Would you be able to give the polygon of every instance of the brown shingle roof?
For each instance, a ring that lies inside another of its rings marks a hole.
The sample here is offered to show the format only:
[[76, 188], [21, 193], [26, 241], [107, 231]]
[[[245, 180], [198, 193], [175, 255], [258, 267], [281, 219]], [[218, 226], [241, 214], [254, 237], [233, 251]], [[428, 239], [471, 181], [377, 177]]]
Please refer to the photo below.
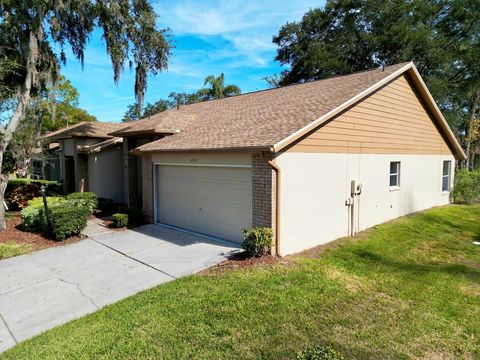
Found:
[[374, 69], [343, 76], [240, 95], [233, 97], [194, 104], [162, 112], [137, 122], [122, 130], [122, 136], [146, 131], [155, 132], [181, 131], [174, 134], [136, 148], [136, 153], [161, 151], [242, 150], [268, 150], [278, 152], [341, 112], [375, 91], [384, 85], [402, 75], [407, 74], [448, 141], [457, 159], [465, 159], [465, 154], [435, 102], [414, 65], [410, 62], [390, 66], [383, 69]]
[[74, 137], [78, 137], [101, 138], [108, 139], [114, 137], [110, 133], [125, 127], [125, 124], [118, 123], [96, 122], [80, 122], [80, 123], [67, 127], [58, 130], [50, 133], [44, 136], [51, 141], [59, 139]]
[[385, 70], [377, 69], [316, 81], [273, 89], [249, 93], [237, 96], [188, 105], [162, 112], [136, 122], [120, 132], [126, 135], [148, 129], [179, 129], [179, 133], [160, 139], [137, 148], [138, 152], [165, 151], [238, 149], [253, 148], [269, 148], [345, 102], [403, 67], [406, 63], [386, 67]]

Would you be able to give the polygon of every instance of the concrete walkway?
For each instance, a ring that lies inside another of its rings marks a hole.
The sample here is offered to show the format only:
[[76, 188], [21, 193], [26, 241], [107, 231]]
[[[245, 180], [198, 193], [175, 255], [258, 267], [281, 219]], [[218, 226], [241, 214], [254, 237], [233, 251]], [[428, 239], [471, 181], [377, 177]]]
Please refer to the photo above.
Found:
[[116, 231], [103, 225], [104, 220], [106, 220], [106, 218], [99, 218], [93, 217], [95, 218], [88, 219], [87, 224], [85, 228], [81, 233], [87, 237], [92, 238], [102, 235], [110, 234]]
[[237, 250], [234, 244], [214, 242], [198, 236], [154, 225], [147, 225], [140, 228], [106, 234], [87, 239], [75, 244], [43, 250], [29, 255], [25, 255], [0, 261], [0, 351], [4, 351], [15, 344], [56, 326], [95, 311], [102, 307], [141, 291], [174, 279], [197, 272], [223, 260], [226, 255]]

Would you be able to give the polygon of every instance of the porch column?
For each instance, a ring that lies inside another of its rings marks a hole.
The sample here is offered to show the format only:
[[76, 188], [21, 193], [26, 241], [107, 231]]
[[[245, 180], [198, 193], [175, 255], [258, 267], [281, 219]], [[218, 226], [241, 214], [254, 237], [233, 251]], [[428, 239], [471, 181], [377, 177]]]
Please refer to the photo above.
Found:
[[64, 141], [60, 141], [59, 165], [60, 175], [60, 181], [62, 182], [63, 192], [65, 195], [67, 192], [67, 183], [66, 168], [64, 150]]
[[130, 178], [130, 173], [131, 169], [130, 163], [133, 156], [129, 153], [129, 151], [128, 138], [124, 137], [123, 140], [123, 164], [124, 170], [123, 174], [124, 188], [124, 202], [127, 207], [130, 207], [131, 203], [131, 199]]
[[75, 189], [76, 192], [82, 192], [87, 191], [86, 174], [86, 162], [77, 151], [77, 142], [76, 138], [73, 138], [73, 157], [74, 161]]

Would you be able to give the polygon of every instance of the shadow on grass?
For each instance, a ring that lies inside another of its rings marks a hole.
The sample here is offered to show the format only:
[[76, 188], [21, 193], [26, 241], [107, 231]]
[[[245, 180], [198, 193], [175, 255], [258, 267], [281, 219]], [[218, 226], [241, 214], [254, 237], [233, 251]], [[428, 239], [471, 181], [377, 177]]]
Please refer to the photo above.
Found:
[[436, 273], [442, 273], [454, 276], [463, 276], [473, 281], [480, 282], [480, 271], [477, 270], [465, 264], [440, 264], [438, 263], [422, 264], [411, 262], [393, 260], [372, 252], [361, 249], [357, 249], [352, 251], [353, 253], [369, 263], [381, 266], [383, 271], [388, 272], [404, 272], [417, 275], [421, 274]]
[[444, 226], [455, 229], [456, 230], [464, 231], [465, 229], [465, 224], [460, 223], [451, 221], [445, 216], [441, 216], [429, 213], [422, 213], [418, 214], [411, 215], [413, 216], [417, 219], [418, 219], [430, 225], [439, 226], [439, 225]]

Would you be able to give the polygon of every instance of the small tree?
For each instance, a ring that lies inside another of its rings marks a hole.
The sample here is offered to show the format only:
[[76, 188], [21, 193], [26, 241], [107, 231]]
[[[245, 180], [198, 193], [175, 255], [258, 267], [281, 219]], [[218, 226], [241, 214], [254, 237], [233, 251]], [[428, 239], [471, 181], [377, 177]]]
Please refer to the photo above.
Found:
[[[0, 2], [0, 82], [0, 108], [10, 105], [13, 109], [12, 115], [7, 115], [0, 127], [0, 168], [7, 147], [25, 116], [28, 105], [48, 83], [57, 81], [59, 72], [59, 63], [66, 61], [65, 46], [70, 45], [74, 56], [84, 64], [84, 51], [91, 33], [97, 28], [101, 29], [104, 41], [113, 66], [113, 79], [117, 83], [126, 63], [135, 70], [135, 81], [134, 90], [138, 105], [141, 107], [147, 85], [148, 74], [164, 70], [167, 66], [171, 47], [168, 38], [167, 30], [157, 30], [156, 25], [157, 16], [147, 0], [81, 0], [59, 1], [50, 0], [28, 1], [15, 1], [7, 0]], [[0, 178], [0, 229], [5, 228], [3, 200], [9, 174], [1, 173]], [[57, 55], [55, 48], [61, 49]]]

